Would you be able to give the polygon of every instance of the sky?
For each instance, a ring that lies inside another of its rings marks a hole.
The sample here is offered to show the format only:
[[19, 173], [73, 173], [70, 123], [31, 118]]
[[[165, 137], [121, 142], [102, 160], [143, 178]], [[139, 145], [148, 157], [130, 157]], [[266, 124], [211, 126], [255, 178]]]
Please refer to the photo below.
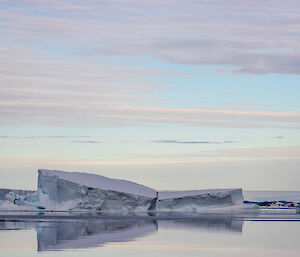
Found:
[[132, 180], [157, 189], [174, 190], [241, 187], [247, 190], [300, 190], [300, 182], [300, 2], [295, 0], [280, 1], [276, 0], [185, 0], [109, 0], [51, 0], [0, 0], [0, 188], [36, 189], [38, 168], [88, 172], [116, 178]]

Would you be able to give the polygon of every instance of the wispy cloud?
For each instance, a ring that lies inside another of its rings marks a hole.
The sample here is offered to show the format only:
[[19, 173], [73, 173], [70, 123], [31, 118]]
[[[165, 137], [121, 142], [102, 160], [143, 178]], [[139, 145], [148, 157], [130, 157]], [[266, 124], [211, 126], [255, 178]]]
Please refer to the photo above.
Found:
[[[239, 1], [235, 0], [185, 1], [184, 6], [180, 0], [152, 1], [118, 0], [113, 2], [88, 0], [84, 2], [76, 0], [62, 1], [39, 1], [29, 0], [16, 7], [3, 1], [0, 11], [0, 30], [2, 35], [0, 46], [0, 125], [63, 125], [93, 124], [125, 126], [171, 123], [216, 127], [300, 129], [300, 112], [269, 111], [267, 106], [250, 103], [250, 107], [242, 103], [236, 108], [178, 108], [162, 105], [154, 93], [166, 90], [161, 82], [165, 77], [188, 76], [185, 72], [175, 71], [148, 65], [142, 61], [129, 61], [126, 57], [149, 56], [171, 63], [193, 65], [214, 65], [224, 68], [224, 72], [239, 72], [260, 74], [271, 73], [287, 73], [300, 74], [300, 51], [298, 39], [300, 27], [296, 25], [300, 19], [296, 10], [300, 5], [297, 1], [280, 2], [266, 1]], [[262, 109], [252, 110], [253, 105]]]
[[81, 140], [75, 140], [77, 141], [72, 141], [72, 143], [76, 143], [89, 144], [95, 144], [106, 143], [102, 141], [88, 140], [83, 141]]
[[89, 138], [92, 136], [84, 136], [86, 135], [79, 136], [75, 136], [59, 135], [52, 135], [48, 136], [0, 136], [1, 139], [41, 139], [48, 138], [57, 139], [80, 138]]
[[203, 108], [181, 108], [157, 106], [149, 106], [138, 104], [123, 104], [113, 105], [96, 101], [83, 100], [80, 102], [75, 102], [70, 100], [62, 102], [54, 99], [48, 100], [35, 99], [35, 101], [31, 100], [15, 101], [8, 101], [4, 99], [0, 102], [0, 112], [1, 116], [0, 125], [35, 124], [53, 125], [58, 124], [65, 124], [69, 125], [80, 124], [102, 124], [110, 125], [112, 124], [122, 126], [127, 125], [142, 125], [154, 123], [170, 123], [189, 124], [197, 126], [231, 127], [244, 128], [273, 128], [300, 129], [300, 113], [296, 112], [285, 112], [262, 110], [241, 109]]
[[[120, 160], [120, 156], [113, 160], [74, 158], [17, 158], [21, 161], [28, 161], [40, 159], [51, 162], [53, 160], [57, 165], [65, 163], [75, 163], [107, 165], [137, 165], [141, 164], [145, 165], [150, 164], [156, 165], [163, 164], [192, 163], [219, 162], [237, 162], [245, 160], [271, 160], [275, 161], [286, 160], [300, 160], [300, 146], [292, 146], [290, 147], [265, 147], [243, 148], [213, 150], [204, 151], [167, 154], [133, 154], [126, 160]], [[0, 160], [8, 160], [15, 159], [15, 157], [0, 157]]]
[[299, 15], [297, 11], [300, 6], [299, 1], [256, 1], [220, 0], [200, 1], [187, 0], [184, 5], [178, 0], [154, 1], [150, 0], [138, 1], [131, 0], [105, 1], [88, 0], [84, 2], [74, 0], [63, 3], [56, 1], [22, 1], [22, 6], [14, 6], [3, 3], [0, 13], [1, 19], [0, 28], [7, 41], [40, 44], [46, 46], [51, 42], [56, 44], [58, 49], [67, 46], [73, 53], [88, 55], [128, 55], [147, 54], [154, 55], [168, 62], [193, 65], [209, 65], [228, 66], [223, 71], [231, 71], [256, 74], [275, 73], [300, 74], [299, 62], [300, 52], [298, 45], [299, 23]]
[[187, 141], [171, 140], [155, 140], [151, 142], [158, 143], [163, 143], [170, 144], [168, 143], [175, 144], [220, 144], [237, 143], [234, 141], [219, 141], [221, 142], [213, 141]]
[[300, 160], [300, 146], [290, 146], [288, 147], [265, 147], [243, 148], [226, 149], [214, 150], [206, 150], [194, 152], [190, 152], [169, 154], [139, 154], [134, 157], [139, 158], [147, 160], [151, 159], [155, 161], [156, 160], [170, 160], [191, 162], [195, 161], [216, 160], [230, 160], [228, 161], [246, 160]]

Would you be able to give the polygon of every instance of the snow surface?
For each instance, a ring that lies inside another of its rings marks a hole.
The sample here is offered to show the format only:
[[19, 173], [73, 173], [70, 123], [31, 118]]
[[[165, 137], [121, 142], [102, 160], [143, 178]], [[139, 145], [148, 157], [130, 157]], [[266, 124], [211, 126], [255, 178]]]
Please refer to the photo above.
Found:
[[156, 191], [153, 189], [130, 181], [110, 178], [99, 175], [86, 173], [76, 172], [66, 172], [62, 171], [54, 170], [39, 169], [39, 173], [45, 173], [53, 176], [57, 176], [58, 178], [78, 184], [93, 188], [97, 188], [105, 190], [109, 190], [113, 191], [126, 193], [141, 196], [152, 198], [156, 197]]

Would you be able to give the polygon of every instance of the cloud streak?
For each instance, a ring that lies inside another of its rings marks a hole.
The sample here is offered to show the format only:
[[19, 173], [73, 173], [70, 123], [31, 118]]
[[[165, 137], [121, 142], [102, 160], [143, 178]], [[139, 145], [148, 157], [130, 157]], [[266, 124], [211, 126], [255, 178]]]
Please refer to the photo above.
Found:
[[57, 139], [80, 138], [89, 138], [92, 136], [84, 136], [86, 135], [79, 136], [75, 136], [59, 135], [51, 135], [49, 136], [0, 136], [0, 139], [46, 139]]
[[[226, 72], [237, 72], [261, 74], [272, 73], [287, 73], [300, 74], [300, 50], [298, 40], [300, 15], [295, 11], [300, 5], [297, 1], [280, 2], [266, 1], [241, 1], [233, 0], [187, 1], [183, 4], [180, 0], [152, 1], [118, 0], [113, 2], [88, 0], [84, 3], [76, 0], [62, 2], [26, 0], [20, 5], [11, 5], [4, 1], [0, 10], [0, 31], [3, 36], [0, 45], [0, 125], [94, 125], [141, 126], [165, 123], [215, 127], [300, 129], [300, 112], [281, 112], [267, 110], [267, 106], [256, 106], [262, 109], [253, 110], [242, 105], [237, 108], [179, 108], [166, 106], [161, 97], [156, 97], [156, 93], [168, 90], [162, 86], [166, 77], [188, 77], [188, 73], [149, 66], [146, 60], [141, 61], [137, 56], [148, 56], [171, 63], [193, 65], [214, 65]], [[137, 58], [130, 62], [130, 57]]]
[[72, 141], [72, 143], [88, 144], [97, 144], [106, 143], [102, 141], [90, 140], [84, 140], [86, 141], [79, 140], [75, 140], [77, 141]]
[[77, 0], [62, 2], [54, 1], [49, 2], [33, 1], [22, 1], [22, 6], [15, 7], [3, 3], [4, 7], [0, 12], [1, 19], [0, 28], [7, 41], [40, 44], [46, 46], [50, 42], [63, 49], [66, 45], [74, 54], [92, 55], [96, 56], [149, 54], [172, 63], [194, 65], [209, 65], [226, 66], [225, 71], [260, 74], [277, 73], [300, 74], [299, 62], [300, 52], [298, 45], [299, 24], [300, 18], [298, 10], [300, 6], [299, 2], [293, 0], [285, 1], [243, 1], [233, 0], [221, 1], [217, 0], [203, 1], [186, 0], [184, 4], [179, 0], [153, 1], [147, 0], [143, 1], [121, 0], [113, 2], [88, 0], [83, 3]]
[[171, 140], [155, 140], [151, 142], [158, 143], [175, 144], [224, 144], [237, 143], [234, 141], [223, 141], [219, 142], [209, 141], [187, 141]]
[[171, 123], [188, 124], [198, 126], [230, 127], [247, 128], [275, 128], [296, 129], [300, 129], [300, 113], [296, 112], [287, 112], [260, 110], [241, 109], [203, 108], [181, 108], [157, 106], [150, 106], [138, 104], [121, 104], [115, 105], [94, 101], [83, 100], [80, 102], [74, 102], [71, 97], [69, 101], [60, 102], [54, 99], [41, 101], [41, 99], [17, 101], [8, 101], [4, 99], [0, 102], [0, 110], [1, 118], [0, 125], [17, 124], [38, 124], [51, 125], [60, 124], [75, 125], [84, 123], [87, 124], [128, 125], [143, 125], [157, 123]]
[[214, 150], [210, 150], [186, 153], [162, 154], [139, 154], [134, 157], [139, 158], [146, 160], [152, 159], [155, 160], [172, 160], [182, 162], [192, 162], [211, 161], [226, 160], [230, 161], [249, 160], [300, 160], [300, 146], [290, 146], [288, 147], [265, 147], [243, 148], [226, 149]]

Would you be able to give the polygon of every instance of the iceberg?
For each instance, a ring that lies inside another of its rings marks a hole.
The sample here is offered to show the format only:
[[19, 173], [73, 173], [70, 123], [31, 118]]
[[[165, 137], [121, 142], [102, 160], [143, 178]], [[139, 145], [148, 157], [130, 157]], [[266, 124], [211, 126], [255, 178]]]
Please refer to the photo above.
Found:
[[6, 199], [6, 195], [10, 193], [22, 196], [25, 195], [33, 193], [34, 191], [27, 190], [23, 190], [9, 189], [0, 189], [0, 201], [2, 201]]
[[[0, 189], [0, 210], [16, 210], [20, 209], [20, 199], [26, 196], [26, 195], [30, 195], [34, 193], [35, 191], [26, 190], [6, 189]], [[30, 209], [30, 207], [26, 206], [22, 206], [23, 209]]]
[[242, 204], [244, 200], [242, 192], [242, 189], [212, 189], [208, 190], [203, 190], [181, 191], [165, 191], [159, 192], [159, 199], [158, 203], [160, 211], [175, 211], [192, 212], [196, 212], [204, 208], [213, 207], [229, 206], [234, 205], [238, 205]]
[[130, 181], [108, 178], [103, 176], [85, 173], [73, 172], [66, 172], [54, 170], [47, 170], [39, 169], [38, 188], [39, 194], [43, 194], [48, 195], [50, 206], [59, 205], [64, 208], [76, 210], [89, 209], [87, 210], [110, 211], [124, 211], [126, 212], [136, 210], [146, 211], [150, 207], [152, 200], [156, 195], [156, 191], [150, 188]]
[[35, 191], [2, 191], [2, 205], [0, 202], [0, 209], [9, 209], [9, 206], [13, 206], [12, 210], [17, 208], [22, 209], [61, 211], [76, 211], [89, 210], [105, 212], [117, 212], [121, 213], [140, 212], [197, 212], [203, 209], [236, 206], [243, 206], [244, 197], [241, 189], [216, 189], [204, 190], [182, 191], [158, 191], [149, 187], [126, 180], [114, 179], [98, 175], [78, 172], [69, 172], [54, 170], [38, 169], [38, 189]]

